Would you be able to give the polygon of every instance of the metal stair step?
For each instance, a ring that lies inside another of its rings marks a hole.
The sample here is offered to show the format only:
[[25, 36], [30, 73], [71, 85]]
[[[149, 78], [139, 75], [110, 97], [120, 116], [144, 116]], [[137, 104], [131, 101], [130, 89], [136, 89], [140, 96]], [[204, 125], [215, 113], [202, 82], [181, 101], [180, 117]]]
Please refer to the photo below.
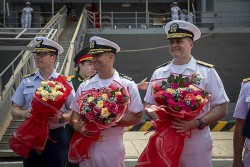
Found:
[[7, 128], [6, 132], [4, 133], [7, 134], [11, 134], [17, 129], [15, 128]]
[[13, 152], [10, 148], [8, 144], [8, 143], [3, 142], [5, 143], [0, 142], [0, 149], [1, 147], [0, 152], [3, 150], [6, 150], [4, 151], [8, 150], [9, 152], [12, 151]]
[[2, 140], [1, 138], [1, 142], [4, 142], [2, 143], [7, 142], [9, 141], [9, 139], [13, 136], [11, 135], [5, 135], [7, 134], [3, 135]]

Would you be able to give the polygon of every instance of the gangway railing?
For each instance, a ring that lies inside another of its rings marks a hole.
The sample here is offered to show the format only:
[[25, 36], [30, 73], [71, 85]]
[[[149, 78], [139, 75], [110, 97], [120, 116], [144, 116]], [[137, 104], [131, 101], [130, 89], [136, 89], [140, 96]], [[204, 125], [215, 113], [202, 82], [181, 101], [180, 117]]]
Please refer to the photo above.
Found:
[[78, 22], [75, 32], [71, 40], [70, 45], [65, 58], [62, 64], [59, 68], [59, 73], [61, 73], [63, 75], [68, 76], [74, 73], [74, 68], [73, 57], [79, 52], [83, 45], [84, 40], [86, 31], [87, 31], [87, 20], [86, 13], [86, 9], [85, 6]]
[[[21, 80], [23, 75], [33, 72], [36, 68], [34, 61], [34, 57], [32, 55], [31, 51], [29, 51], [33, 49], [27, 49], [29, 50], [21, 51], [21, 52], [6, 68], [0, 75], [0, 140], [8, 125], [11, 119], [10, 113], [11, 105], [12, 107], [12, 102], [10, 101], [10, 97], [11, 97], [18, 86]], [[38, 33], [33, 36], [44, 36], [54, 40], [57, 41], [59, 35], [62, 31], [67, 22], [67, 10], [66, 6], [63, 6], [57, 13], [46, 25], [43, 29], [42, 27]], [[26, 39], [28, 38], [22, 38], [20, 34], [19, 36], [17, 33], [17, 38], [11, 39], [14, 40], [23, 40], [30, 41], [30, 43], [25, 47], [30, 48], [34, 47], [32, 42], [33, 37]], [[3, 76], [7, 75], [11, 72], [10, 78], [7, 83], [3, 86]], [[32, 30], [32, 28], [27, 30], [23, 29], [24, 30], [19, 33], [24, 33]], [[9, 32], [16, 31], [16, 29], [9, 29]], [[10, 39], [4, 39], [7, 40], [12, 40]]]
[[[141, 29], [148, 28], [162, 28], [167, 22], [171, 21], [171, 13], [156, 13], [148, 11], [149, 12], [141, 12], [137, 11], [133, 12], [116, 12], [112, 11], [108, 12], [102, 12], [100, 13], [88, 11], [86, 9], [86, 14], [88, 17], [90, 27], [95, 28], [111, 28], [115, 29], [124, 28], [137, 28]], [[212, 25], [215, 28], [234, 27], [232, 28], [250, 27], [250, 11], [196, 11], [194, 17], [194, 24], [200, 27], [206, 27], [211, 28]], [[101, 16], [101, 18], [98, 17]]]

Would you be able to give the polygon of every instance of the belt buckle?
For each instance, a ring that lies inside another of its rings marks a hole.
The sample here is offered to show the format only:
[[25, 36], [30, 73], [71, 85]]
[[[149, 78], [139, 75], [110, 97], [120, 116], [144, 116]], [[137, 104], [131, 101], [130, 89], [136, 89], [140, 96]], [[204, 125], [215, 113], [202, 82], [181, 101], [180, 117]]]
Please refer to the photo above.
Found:
[[97, 140], [95, 141], [99, 142], [102, 141], [102, 136], [99, 136]]

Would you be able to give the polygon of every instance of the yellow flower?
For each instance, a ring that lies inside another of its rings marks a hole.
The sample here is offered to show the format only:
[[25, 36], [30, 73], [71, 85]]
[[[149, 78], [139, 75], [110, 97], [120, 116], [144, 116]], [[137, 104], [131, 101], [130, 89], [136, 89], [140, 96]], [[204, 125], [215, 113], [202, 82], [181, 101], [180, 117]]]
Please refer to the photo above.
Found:
[[115, 92], [115, 95], [121, 95], [121, 92]]
[[46, 97], [42, 97], [43, 102], [44, 101], [47, 101], [49, 99]]
[[107, 108], [102, 108], [101, 115], [102, 117], [106, 118], [112, 113], [109, 112]]
[[189, 85], [188, 89], [189, 88], [193, 90], [198, 90], [198, 88], [192, 85]]
[[202, 96], [198, 95], [197, 94], [196, 99], [201, 101], [202, 104], [204, 102], [204, 98], [203, 100]]
[[46, 81], [41, 81], [41, 86], [43, 87], [47, 85]]
[[43, 90], [40, 92], [41, 96], [46, 96], [47, 93], [49, 93], [45, 90]]
[[167, 88], [166, 92], [173, 94], [177, 92], [173, 89], [169, 88]]
[[178, 88], [178, 89], [180, 92], [186, 89], [182, 88]]
[[97, 107], [102, 108], [103, 106], [103, 101], [98, 101], [98, 103], [96, 105]]
[[43, 90], [43, 87], [40, 87], [36, 90], [40, 92]]
[[93, 98], [92, 96], [88, 98], [87, 101], [90, 102], [94, 100], [94, 96]]
[[105, 99], [109, 98], [108, 97], [108, 96], [105, 92], [103, 95], [102, 93], [102, 98]]

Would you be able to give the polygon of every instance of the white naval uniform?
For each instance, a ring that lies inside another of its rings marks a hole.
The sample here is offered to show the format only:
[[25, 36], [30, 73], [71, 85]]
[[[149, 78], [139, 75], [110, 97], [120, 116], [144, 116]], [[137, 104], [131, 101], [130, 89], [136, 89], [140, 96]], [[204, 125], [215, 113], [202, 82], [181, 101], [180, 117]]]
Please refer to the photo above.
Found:
[[[89, 150], [89, 154], [90, 158], [80, 163], [80, 167], [125, 167], [124, 158], [125, 160], [125, 150], [123, 145], [123, 141], [124, 127], [116, 127], [114, 128], [109, 128], [101, 131], [100, 136], [102, 137], [101, 141], [97, 141], [92, 143]], [[131, 113], [129, 112], [138, 113], [144, 109], [139, 93], [137, 86], [134, 81], [131, 81], [119, 75], [119, 74], [116, 70], [114, 74], [111, 79], [104, 80], [100, 79], [98, 74], [86, 81], [82, 83], [79, 87], [77, 91], [76, 96], [71, 105], [70, 108], [76, 112], [79, 112], [79, 107], [76, 101], [78, 98], [82, 91], [89, 90], [93, 88], [98, 89], [104, 87], [108, 87], [114, 80], [120, 83], [123, 87], [128, 89], [129, 93], [130, 93], [131, 101], [128, 105], [128, 110], [127, 108], [126, 114]]]
[[[31, 105], [32, 99], [34, 95], [36, 89], [41, 86], [41, 81], [43, 81], [44, 80], [39, 71], [35, 73], [30, 75], [30, 76], [23, 79], [15, 92], [11, 98], [11, 101], [20, 106], [21, 106], [26, 109], [31, 109]], [[75, 95], [74, 90], [73, 88], [65, 103], [61, 109], [61, 111], [66, 112], [66, 109], [69, 109], [71, 103]], [[49, 128], [51, 129], [55, 129], [63, 126], [69, 122], [64, 122], [66, 123], [56, 123], [50, 124]], [[53, 71], [49, 77], [49, 80], [53, 80], [58, 77], [59, 73], [56, 72], [56, 70], [53, 70]], [[71, 83], [70, 82], [71, 87], [73, 87]]]
[[180, 9], [178, 6], [174, 6], [172, 7], [171, 8], [171, 13], [172, 21], [175, 20], [179, 20], [179, 13], [177, 13], [181, 10]]
[[[244, 82], [241, 84], [241, 88], [240, 92], [235, 109], [233, 116], [233, 117], [241, 119], [246, 119], [248, 112], [250, 108], [250, 81]], [[250, 167], [250, 139], [246, 138], [245, 145], [245, 153], [244, 151], [243, 161], [244, 167]]]
[[187, 15], [187, 20], [188, 22], [193, 24], [194, 23], [193, 18], [194, 16], [193, 12], [189, 12]]
[[[201, 88], [212, 94], [210, 101], [203, 107], [204, 112], [196, 118], [200, 118], [207, 114], [212, 107], [225, 102], [229, 102], [229, 100], [224, 89], [222, 82], [215, 69], [197, 63], [197, 61], [192, 57], [188, 64], [183, 65], [179, 66], [173, 64], [173, 61], [170, 63], [162, 67], [157, 69], [153, 74], [151, 81], [157, 79], [163, 78], [167, 78], [171, 73], [176, 73], [180, 74], [191, 75], [191, 73], [196, 73], [201, 79], [200, 83], [197, 87]], [[196, 167], [200, 166], [205, 167], [212, 167], [212, 156], [211, 158], [212, 150], [212, 140], [210, 135], [210, 131], [209, 127], [206, 127], [202, 130], [195, 129], [191, 131], [191, 138], [186, 138], [183, 150], [180, 159], [179, 163], [179, 167]], [[150, 82], [144, 101], [151, 104], [156, 104], [152, 96], [152, 86]]]
[[187, 14], [186, 14], [182, 12], [182, 14], [181, 12], [179, 18], [180, 16], [180, 20], [187, 21]]
[[31, 27], [32, 15], [31, 15], [33, 11], [33, 8], [29, 7], [24, 7], [26, 8], [23, 8], [24, 21], [24, 25], [21, 26], [24, 28], [30, 28]]

